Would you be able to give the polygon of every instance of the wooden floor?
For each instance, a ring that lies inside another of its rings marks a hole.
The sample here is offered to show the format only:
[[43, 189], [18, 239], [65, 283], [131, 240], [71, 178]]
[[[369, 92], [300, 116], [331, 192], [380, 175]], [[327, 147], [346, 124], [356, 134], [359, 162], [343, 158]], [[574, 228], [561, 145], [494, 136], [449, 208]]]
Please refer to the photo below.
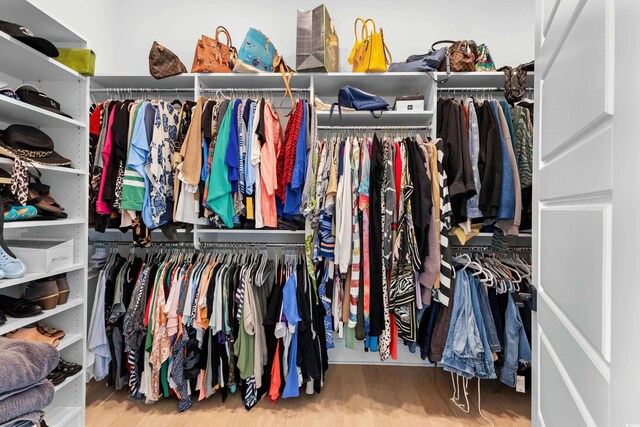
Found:
[[[321, 394], [302, 395], [298, 398], [279, 400], [275, 405], [263, 398], [251, 411], [246, 411], [239, 396], [230, 396], [224, 404], [218, 394], [205, 401], [197, 402], [185, 413], [178, 413], [176, 398], [162, 400], [152, 405], [127, 400], [127, 391], [114, 392], [102, 383], [91, 382], [87, 387], [86, 426], [151, 426], [155, 427], [170, 426], [301, 426], [305, 427], [354, 426], [465, 426], [492, 425], [477, 414], [477, 380], [472, 380], [468, 386], [472, 405], [470, 414], [465, 414], [450, 401], [452, 389], [450, 375], [440, 369], [408, 367], [331, 365]], [[498, 426], [530, 426], [531, 392], [522, 394], [501, 384], [497, 386], [494, 381], [483, 381], [481, 400], [483, 413]]]

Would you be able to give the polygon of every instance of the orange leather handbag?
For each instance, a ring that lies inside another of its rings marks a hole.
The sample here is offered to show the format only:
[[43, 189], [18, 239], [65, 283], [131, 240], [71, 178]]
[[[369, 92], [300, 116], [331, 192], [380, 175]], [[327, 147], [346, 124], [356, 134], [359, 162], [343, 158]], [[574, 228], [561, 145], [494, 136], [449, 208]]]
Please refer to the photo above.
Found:
[[[237, 56], [236, 50], [232, 45], [230, 34], [222, 25], [216, 28], [215, 38], [210, 38], [204, 34], [197, 43], [191, 73], [232, 73]], [[225, 45], [219, 41], [219, 33], [225, 34], [227, 41]]]

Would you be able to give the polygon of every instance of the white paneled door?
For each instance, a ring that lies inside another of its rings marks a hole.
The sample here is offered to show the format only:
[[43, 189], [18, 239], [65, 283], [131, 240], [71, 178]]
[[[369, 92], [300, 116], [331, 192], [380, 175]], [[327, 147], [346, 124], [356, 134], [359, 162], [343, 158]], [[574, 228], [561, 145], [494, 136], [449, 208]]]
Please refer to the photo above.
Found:
[[640, 238], [640, 131], [639, 101], [640, 97], [640, 0], [537, 0], [536, 39], [535, 173], [534, 194], [536, 202], [534, 252], [538, 290], [538, 310], [534, 317], [533, 342], [534, 360], [532, 420], [535, 426], [640, 426]]

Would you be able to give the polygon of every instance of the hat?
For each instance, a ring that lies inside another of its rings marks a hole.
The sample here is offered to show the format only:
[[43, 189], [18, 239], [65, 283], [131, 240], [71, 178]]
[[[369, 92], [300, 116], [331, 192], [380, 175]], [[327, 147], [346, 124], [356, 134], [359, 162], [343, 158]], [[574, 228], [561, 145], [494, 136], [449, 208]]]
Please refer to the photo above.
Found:
[[0, 20], [0, 30], [12, 37], [40, 52], [50, 57], [56, 57], [59, 55], [58, 48], [49, 41], [43, 38], [36, 37], [31, 30], [21, 25]]
[[8, 127], [0, 133], [0, 154], [12, 158], [17, 158], [34, 163], [55, 166], [71, 166], [71, 161], [61, 156], [54, 151], [54, 144], [50, 137], [40, 130], [32, 126], [15, 124]]
[[15, 91], [21, 101], [61, 115], [69, 118], [73, 118], [71, 116], [60, 111], [60, 103], [59, 103], [38, 90], [34, 87], [30, 85], [22, 85]]

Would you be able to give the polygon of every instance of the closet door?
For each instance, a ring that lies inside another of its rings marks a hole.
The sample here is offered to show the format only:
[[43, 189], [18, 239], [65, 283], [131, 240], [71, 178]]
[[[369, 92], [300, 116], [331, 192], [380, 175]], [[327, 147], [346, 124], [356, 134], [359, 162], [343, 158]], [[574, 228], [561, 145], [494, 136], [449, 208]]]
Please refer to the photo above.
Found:
[[532, 419], [534, 425], [559, 426], [622, 426], [640, 425], [640, 342], [638, 331], [640, 327], [640, 256], [638, 218], [640, 211], [640, 157], [638, 99], [640, 92], [640, 61], [637, 55], [640, 36], [640, 2], [627, 0], [537, 0], [536, 41], [535, 185], [534, 252], [538, 290], [538, 310], [534, 318], [534, 362]]

